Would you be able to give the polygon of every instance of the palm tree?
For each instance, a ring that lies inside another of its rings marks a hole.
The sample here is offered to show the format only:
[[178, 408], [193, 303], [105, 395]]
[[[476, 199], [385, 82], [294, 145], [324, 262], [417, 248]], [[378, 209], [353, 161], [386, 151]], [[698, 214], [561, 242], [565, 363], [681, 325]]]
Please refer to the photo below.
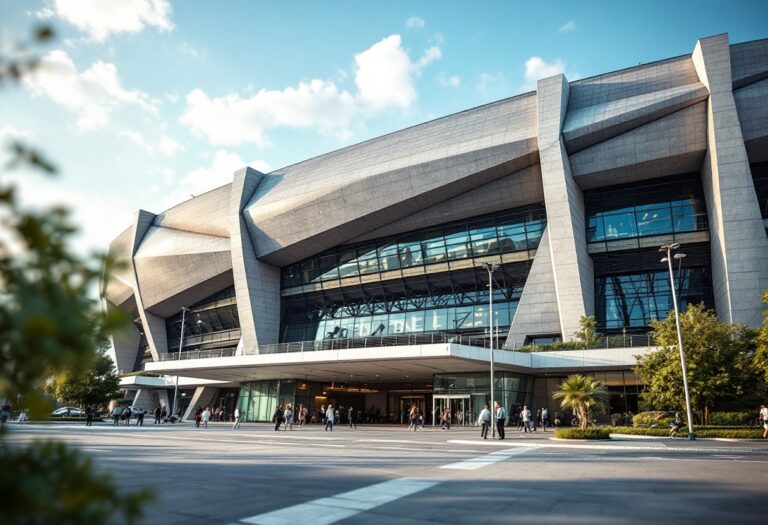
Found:
[[576, 414], [580, 421], [582, 430], [586, 430], [591, 414], [593, 408], [607, 405], [609, 395], [604, 383], [591, 377], [587, 377], [580, 374], [575, 374], [566, 378], [560, 385], [559, 389], [553, 393], [553, 399], [557, 399], [561, 400], [561, 407], [565, 409], [570, 408]]

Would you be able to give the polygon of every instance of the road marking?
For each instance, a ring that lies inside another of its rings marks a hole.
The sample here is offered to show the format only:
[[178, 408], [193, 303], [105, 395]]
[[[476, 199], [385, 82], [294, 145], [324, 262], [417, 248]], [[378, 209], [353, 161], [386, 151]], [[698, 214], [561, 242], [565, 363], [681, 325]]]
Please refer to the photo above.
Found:
[[255, 525], [284, 525], [296, 523], [297, 516], [311, 517], [312, 525], [328, 525], [424, 490], [437, 485], [438, 481], [425, 480], [412, 478], [399, 478], [329, 497], [317, 499], [309, 502], [246, 518], [240, 519], [237, 523], [243, 523]]
[[534, 443], [530, 442], [518, 443], [511, 441], [500, 442], [496, 441], [458, 440], [448, 440], [447, 443], [491, 446], [547, 448], [581, 449], [592, 450], [621, 451], [660, 451], [678, 453], [713, 453], [765, 454], [765, 449], [739, 447], [733, 448], [680, 446], [652, 445], [624, 445], [605, 443], [607, 444], [566, 443], [565, 440], [548, 443]]
[[462, 461], [442, 466], [438, 468], [444, 469], [467, 470], [475, 470], [510, 458], [514, 456], [523, 454], [535, 448], [533, 447], [520, 447], [499, 451]]

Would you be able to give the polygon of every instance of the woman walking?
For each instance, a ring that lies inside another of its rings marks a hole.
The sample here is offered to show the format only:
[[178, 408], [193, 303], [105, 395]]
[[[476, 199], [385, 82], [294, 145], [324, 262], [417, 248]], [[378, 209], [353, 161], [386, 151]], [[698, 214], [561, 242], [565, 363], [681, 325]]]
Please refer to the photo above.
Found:
[[487, 439], [487, 434], [490, 427], [491, 422], [491, 418], [490, 405], [486, 402], [479, 416], [478, 422], [481, 426], [481, 439]]
[[449, 408], [447, 408], [443, 411], [442, 418], [441, 429], [450, 430], [451, 426], [451, 413]]
[[202, 413], [202, 416], [203, 428], [206, 429], [211, 418], [212, 414], [211, 415], [211, 411], [207, 405]]
[[292, 430], [294, 419], [294, 417], [291, 404], [287, 404], [284, 414], [285, 424], [284, 430]]
[[279, 405], [273, 415], [273, 421], [275, 422], [275, 426], [274, 431], [278, 431], [284, 420], [283, 417], [284, 409], [283, 405]]
[[239, 408], [235, 408], [234, 415], [234, 424], [232, 428], [233, 430], [241, 428], [240, 427], [240, 413]]

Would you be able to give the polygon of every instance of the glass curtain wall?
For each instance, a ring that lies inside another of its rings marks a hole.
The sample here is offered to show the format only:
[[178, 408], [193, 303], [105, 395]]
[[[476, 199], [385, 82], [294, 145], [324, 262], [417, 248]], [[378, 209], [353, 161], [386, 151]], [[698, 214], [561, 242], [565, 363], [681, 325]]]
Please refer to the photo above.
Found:
[[589, 243], [609, 243], [613, 241], [660, 235], [673, 234], [708, 230], [708, 223], [705, 202], [699, 174], [690, 174], [587, 191], [584, 193], [587, 224], [587, 239]]
[[[655, 248], [646, 250], [633, 250], [593, 255], [595, 271], [595, 312], [599, 331], [609, 334], [627, 332], [646, 332], [651, 322], [656, 319], [664, 319], [673, 308], [669, 275], [666, 263], [659, 262], [663, 256]], [[708, 243], [685, 245], [679, 250], [687, 255], [675, 264], [674, 269], [679, 305], [682, 310], [689, 304], [704, 303], [707, 308], [714, 308], [711, 279]]]
[[[189, 307], [184, 322], [184, 350], [198, 349], [202, 346], [209, 347], [212, 343], [215, 346], [232, 343], [236, 346], [240, 336], [239, 323], [234, 286], [231, 286]], [[182, 311], [166, 319], [166, 331], [169, 350], [176, 351], [179, 345], [182, 325]]]
[[239, 409], [242, 420], [252, 422], [270, 422], [276, 409], [279, 405], [294, 404], [296, 383], [292, 380], [268, 380], [264, 381], [245, 382], [241, 384], [237, 405]]
[[[438, 332], [482, 334], [490, 325], [488, 306], [487, 272], [483, 269], [471, 269], [369, 284], [362, 286], [283, 297], [283, 318], [282, 342], [384, 336], [411, 333]], [[494, 276], [494, 326], [498, 325], [501, 332], [510, 325], [525, 283], [530, 266], [530, 261], [502, 266]]]
[[766, 233], [768, 235], [768, 163], [752, 164], [751, 169], [755, 188]]
[[539, 204], [447, 224], [436, 228], [373, 241], [341, 246], [282, 269], [282, 285], [283, 289], [318, 283], [335, 282], [343, 286], [345, 279], [454, 261], [496, 254], [533, 250], [537, 248], [546, 223], [544, 207]]
[[[465, 394], [469, 396], [469, 407], [464, 415], [475, 425], [485, 402], [490, 402], [490, 373], [460, 373], [458, 374], [435, 374], [433, 384], [433, 395], [452, 395]], [[501, 371], [494, 374], [494, 395], [507, 410], [509, 423], [513, 407], [530, 403], [533, 381], [531, 376], [512, 372]]]

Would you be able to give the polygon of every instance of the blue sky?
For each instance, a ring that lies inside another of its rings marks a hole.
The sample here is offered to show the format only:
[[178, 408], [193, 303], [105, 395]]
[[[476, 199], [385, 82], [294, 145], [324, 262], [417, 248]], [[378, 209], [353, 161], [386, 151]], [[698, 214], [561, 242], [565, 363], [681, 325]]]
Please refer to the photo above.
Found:
[[79, 249], [105, 249], [109, 241], [130, 223], [133, 212], [140, 208], [155, 212], [229, 181], [234, 170], [246, 164], [261, 170], [270, 170], [420, 122], [534, 89], [536, 79], [562, 72], [571, 80], [691, 52], [698, 38], [728, 31], [732, 43], [768, 37], [768, 1], [547, 2], [513, 1], [499, 2], [303, 2], [120, 0], [48, 0], [24, 2], [0, 0], [0, 44], [6, 53], [11, 43], [27, 38], [31, 26], [43, 20], [54, 25], [59, 38], [41, 51], [46, 68], [17, 88], [3, 88], [0, 106], [0, 142], [20, 136], [41, 147], [62, 171], [53, 182], [30, 173], [13, 173], [28, 203], [64, 202], [70, 206], [82, 228]]

